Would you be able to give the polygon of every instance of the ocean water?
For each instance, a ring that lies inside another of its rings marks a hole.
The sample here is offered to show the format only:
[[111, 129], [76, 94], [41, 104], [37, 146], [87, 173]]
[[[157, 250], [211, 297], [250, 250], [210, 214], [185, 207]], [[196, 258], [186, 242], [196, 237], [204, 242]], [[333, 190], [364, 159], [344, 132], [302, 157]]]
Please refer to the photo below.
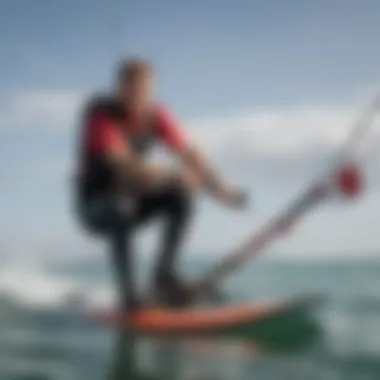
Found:
[[[225, 284], [224, 291], [233, 302], [251, 299], [281, 299], [312, 294], [323, 295], [323, 301], [312, 313], [312, 319], [321, 329], [319, 336], [300, 350], [276, 350], [267, 347], [260, 342], [225, 341], [208, 339], [169, 340], [135, 337], [96, 323], [73, 304], [72, 293], [83, 292], [87, 300], [80, 299], [80, 306], [95, 307], [113, 305], [112, 277], [104, 261], [84, 259], [73, 262], [29, 265], [11, 264], [3, 266], [0, 272], [0, 380], [51, 379], [90, 380], [105, 379], [220, 379], [233, 380], [266, 379], [380, 380], [380, 261], [273, 262], [257, 260]], [[192, 275], [200, 273], [209, 263], [199, 261], [185, 264], [184, 269]], [[146, 283], [150, 267], [142, 265], [140, 277]]]

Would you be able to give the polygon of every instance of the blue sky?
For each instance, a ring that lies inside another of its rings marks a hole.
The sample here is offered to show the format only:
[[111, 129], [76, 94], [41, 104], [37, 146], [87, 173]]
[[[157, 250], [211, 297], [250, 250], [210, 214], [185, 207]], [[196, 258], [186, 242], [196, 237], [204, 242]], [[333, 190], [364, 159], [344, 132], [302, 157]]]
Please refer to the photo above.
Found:
[[[235, 246], [237, 241], [259, 226], [294, 194], [307, 179], [324, 152], [336, 144], [364, 97], [380, 83], [379, 23], [380, 3], [375, 0], [321, 0], [317, 2], [288, 0], [199, 0], [187, 1], [165, 0], [119, 0], [41, 1], [2, 0], [0, 19], [1, 68], [0, 73], [0, 171], [4, 184], [1, 189], [0, 245], [4, 252], [63, 254], [96, 249], [98, 242], [90, 242], [77, 231], [69, 210], [69, 177], [77, 111], [83, 97], [95, 90], [108, 88], [111, 84], [115, 61], [119, 56], [138, 55], [150, 58], [157, 68], [160, 98], [172, 108], [192, 135], [202, 144], [218, 166], [225, 169], [234, 181], [251, 189], [255, 200], [251, 210], [238, 214], [223, 210], [208, 201], [202, 201], [188, 251], [219, 251]], [[362, 203], [347, 209], [326, 210], [309, 219], [293, 237], [276, 248], [280, 251], [324, 254], [362, 249], [375, 252], [380, 249], [380, 241], [376, 226], [380, 217], [375, 211], [380, 202], [373, 190]], [[223, 237], [215, 241], [215, 233]]]

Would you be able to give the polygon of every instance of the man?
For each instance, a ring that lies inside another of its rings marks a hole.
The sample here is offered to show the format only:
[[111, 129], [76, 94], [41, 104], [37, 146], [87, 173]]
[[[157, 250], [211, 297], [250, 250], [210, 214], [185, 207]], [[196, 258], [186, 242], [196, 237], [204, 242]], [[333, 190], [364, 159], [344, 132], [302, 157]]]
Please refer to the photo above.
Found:
[[[138, 59], [122, 62], [117, 77], [117, 87], [114, 95], [94, 98], [86, 107], [80, 143], [80, 161], [78, 186], [79, 214], [87, 228], [104, 234], [111, 244], [112, 256], [120, 287], [120, 294], [123, 307], [134, 308], [140, 305], [134, 289], [132, 236], [136, 228], [154, 216], [160, 216], [165, 225], [155, 276], [155, 289], [160, 302], [180, 306], [186, 304], [189, 295], [187, 289], [177, 277], [175, 267], [177, 256], [187, 228], [192, 209], [192, 196], [196, 190], [205, 189], [217, 199], [227, 205], [239, 207], [244, 205], [244, 197], [222, 181], [210, 168], [203, 156], [194, 146], [168, 110], [154, 101], [154, 73], [148, 62]], [[149, 148], [156, 143], [162, 143], [181, 160], [181, 167], [176, 169], [148, 161], [146, 155]]]

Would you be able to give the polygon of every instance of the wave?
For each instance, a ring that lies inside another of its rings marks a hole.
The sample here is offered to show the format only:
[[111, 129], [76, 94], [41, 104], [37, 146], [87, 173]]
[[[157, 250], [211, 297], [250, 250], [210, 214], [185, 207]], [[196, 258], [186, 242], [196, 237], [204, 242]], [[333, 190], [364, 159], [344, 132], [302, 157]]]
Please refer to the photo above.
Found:
[[115, 298], [111, 288], [104, 284], [98, 286], [93, 283], [90, 284], [80, 280], [57, 275], [48, 271], [41, 265], [35, 264], [31, 265], [29, 264], [11, 263], [2, 267], [0, 271], [0, 293], [2, 300], [6, 299], [14, 304], [26, 307], [51, 308], [59, 308], [68, 304], [76, 299], [85, 300], [86, 304], [94, 305], [95, 306], [100, 305], [105, 306], [113, 303]]

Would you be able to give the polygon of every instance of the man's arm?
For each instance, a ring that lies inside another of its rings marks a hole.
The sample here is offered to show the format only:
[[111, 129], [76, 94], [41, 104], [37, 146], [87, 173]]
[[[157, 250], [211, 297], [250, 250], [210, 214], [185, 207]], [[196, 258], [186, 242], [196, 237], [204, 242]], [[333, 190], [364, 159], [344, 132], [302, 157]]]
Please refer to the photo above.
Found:
[[246, 193], [236, 189], [222, 179], [220, 175], [213, 169], [207, 158], [203, 155], [201, 151], [193, 147], [181, 151], [180, 154], [185, 164], [193, 168], [200, 174], [202, 182], [202, 187], [212, 196], [221, 202], [234, 207], [244, 207], [247, 202], [247, 195]]
[[198, 149], [194, 145], [181, 129], [170, 113], [164, 109], [159, 109], [156, 115], [159, 134], [163, 140], [169, 147], [173, 151], [180, 157], [185, 166], [198, 176], [201, 187], [208, 191], [214, 197], [224, 202], [232, 204], [239, 204], [244, 201], [241, 196], [231, 187], [225, 182], [212, 167], [205, 155]]
[[191, 168], [197, 172], [200, 177], [201, 181], [202, 187], [218, 198], [223, 197], [223, 195], [231, 190], [229, 186], [223, 181], [221, 177], [213, 168], [209, 161], [203, 153], [198, 149], [194, 146], [190, 145], [184, 147], [177, 152], [179, 156], [182, 160], [185, 165]]

